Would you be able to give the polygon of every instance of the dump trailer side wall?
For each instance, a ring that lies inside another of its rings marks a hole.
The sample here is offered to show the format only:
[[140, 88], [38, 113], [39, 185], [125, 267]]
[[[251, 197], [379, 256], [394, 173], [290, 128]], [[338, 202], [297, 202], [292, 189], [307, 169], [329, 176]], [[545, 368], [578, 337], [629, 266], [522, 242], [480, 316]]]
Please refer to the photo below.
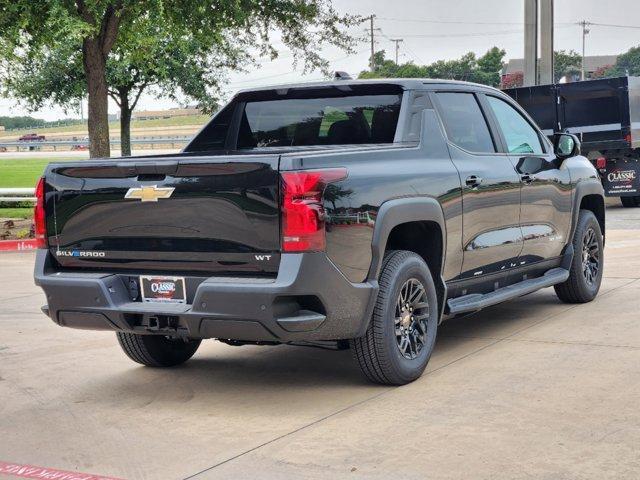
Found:
[[630, 128], [632, 148], [640, 148], [640, 77], [628, 77], [628, 82], [630, 122]]

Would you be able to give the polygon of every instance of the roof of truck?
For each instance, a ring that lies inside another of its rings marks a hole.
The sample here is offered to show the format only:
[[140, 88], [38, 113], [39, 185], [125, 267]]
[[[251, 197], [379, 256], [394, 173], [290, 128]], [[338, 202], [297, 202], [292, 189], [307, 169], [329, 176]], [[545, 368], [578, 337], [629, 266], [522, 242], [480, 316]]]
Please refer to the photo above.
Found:
[[254, 92], [258, 91], [275, 90], [297, 88], [313, 88], [333, 86], [366, 85], [373, 85], [377, 84], [384, 85], [397, 85], [407, 89], [416, 89], [424, 87], [426, 85], [435, 85], [462, 86], [486, 89], [495, 89], [486, 85], [468, 82], [454, 80], [434, 79], [408, 78], [385, 78], [383, 79], [349, 80], [343, 80], [345, 79], [316, 82], [303, 82], [287, 84], [270, 85], [241, 89], [236, 93]]

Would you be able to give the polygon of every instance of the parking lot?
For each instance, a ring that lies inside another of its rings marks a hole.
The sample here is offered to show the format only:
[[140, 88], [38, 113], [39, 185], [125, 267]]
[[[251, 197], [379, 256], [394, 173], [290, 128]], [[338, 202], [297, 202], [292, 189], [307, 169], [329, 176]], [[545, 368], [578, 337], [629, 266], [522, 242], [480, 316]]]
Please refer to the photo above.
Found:
[[638, 478], [640, 472], [640, 233], [640, 211], [609, 207], [605, 275], [600, 296], [591, 304], [575, 306], [560, 303], [551, 288], [441, 326], [436, 350], [425, 375], [414, 383], [398, 389], [367, 384], [348, 353], [297, 347], [230, 347], [214, 341], [204, 342], [195, 357], [182, 367], [164, 370], [147, 369], [130, 362], [118, 347], [114, 334], [60, 328], [39, 312], [45, 298], [32, 281], [32, 253], [0, 253], [0, 461], [129, 479], [300, 478], [390, 478], [389, 471], [397, 478], [611, 479]]

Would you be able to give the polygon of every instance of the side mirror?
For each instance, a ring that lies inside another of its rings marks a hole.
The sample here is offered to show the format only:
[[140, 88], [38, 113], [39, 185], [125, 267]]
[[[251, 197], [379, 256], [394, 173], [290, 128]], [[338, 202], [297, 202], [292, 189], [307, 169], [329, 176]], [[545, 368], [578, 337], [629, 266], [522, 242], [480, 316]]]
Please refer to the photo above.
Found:
[[576, 135], [565, 133], [558, 133], [554, 135], [554, 151], [556, 156], [561, 160], [580, 155], [581, 151], [581, 145], [580, 141]]

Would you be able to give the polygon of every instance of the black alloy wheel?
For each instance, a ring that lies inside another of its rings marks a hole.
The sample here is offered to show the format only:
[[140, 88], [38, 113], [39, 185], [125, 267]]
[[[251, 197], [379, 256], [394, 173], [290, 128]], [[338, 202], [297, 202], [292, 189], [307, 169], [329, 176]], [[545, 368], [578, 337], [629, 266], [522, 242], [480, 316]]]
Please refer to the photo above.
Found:
[[403, 357], [412, 360], [418, 357], [425, 345], [427, 340], [427, 335], [429, 312], [429, 305], [427, 295], [424, 287], [418, 279], [410, 278], [402, 286], [396, 302], [395, 315], [395, 330], [397, 345]]
[[582, 262], [583, 272], [586, 282], [589, 286], [593, 286], [598, 278], [598, 275], [600, 267], [600, 248], [594, 228], [588, 228], [583, 237]]

